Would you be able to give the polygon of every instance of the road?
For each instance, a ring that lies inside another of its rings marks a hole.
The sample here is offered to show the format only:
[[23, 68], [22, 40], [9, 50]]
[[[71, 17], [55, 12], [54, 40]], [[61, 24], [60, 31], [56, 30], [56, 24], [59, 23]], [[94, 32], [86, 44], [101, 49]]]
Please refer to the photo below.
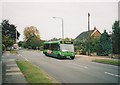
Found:
[[111, 65], [103, 64], [92, 62], [91, 62], [89, 57], [85, 57], [76, 58], [73, 60], [68, 59], [64, 59], [62, 60], [45, 56], [42, 52], [39, 52], [27, 50], [19, 50], [17, 55], [4, 55], [4, 58], [2, 59], [9, 59], [7, 58], [13, 59], [26, 60], [31, 62], [46, 72], [51, 76], [62, 83], [118, 83], [118, 78], [120, 78], [120, 76], [118, 74], [118, 67], [116, 66]]

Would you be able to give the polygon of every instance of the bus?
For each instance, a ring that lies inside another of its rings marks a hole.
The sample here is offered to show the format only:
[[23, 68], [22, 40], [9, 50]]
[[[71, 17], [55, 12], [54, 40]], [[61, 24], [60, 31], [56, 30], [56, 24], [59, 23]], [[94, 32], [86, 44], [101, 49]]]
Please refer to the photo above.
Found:
[[74, 46], [72, 41], [51, 41], [49, 42], [44, 42], [43, 51], [43, 52], [46, 56], [50, 56], [58, 58], [63, 58], [61, 59], [66, 58], [74, 59], [75, 57]]

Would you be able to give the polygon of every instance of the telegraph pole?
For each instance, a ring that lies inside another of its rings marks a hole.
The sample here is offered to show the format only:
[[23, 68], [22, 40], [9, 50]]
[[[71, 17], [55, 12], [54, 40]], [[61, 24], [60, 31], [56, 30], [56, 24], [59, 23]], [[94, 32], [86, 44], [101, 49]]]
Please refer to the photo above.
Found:
[[88, 13], [88, 56], [90, 56], [90, 13]]

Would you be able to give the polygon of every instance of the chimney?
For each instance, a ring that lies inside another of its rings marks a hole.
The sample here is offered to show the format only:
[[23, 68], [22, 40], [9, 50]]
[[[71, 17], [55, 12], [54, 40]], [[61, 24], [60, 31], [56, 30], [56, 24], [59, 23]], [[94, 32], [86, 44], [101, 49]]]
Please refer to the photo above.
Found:
[[94, 30], [97, 30], [96, 26], [95, 28], [94, 26]]

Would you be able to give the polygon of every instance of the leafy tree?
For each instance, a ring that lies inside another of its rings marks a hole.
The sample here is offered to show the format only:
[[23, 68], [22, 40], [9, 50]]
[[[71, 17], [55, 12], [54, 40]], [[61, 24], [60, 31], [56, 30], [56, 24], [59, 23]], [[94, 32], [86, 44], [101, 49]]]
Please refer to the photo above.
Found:
[[92, 37], [91, 36], [90, 43], [90, 51], [91, 53], [98, 52], [99, 44], [99, 37], [94, 37], [96, 38]]
[[62, 38], [57, 38], [55, 37], [49, 40], [50, 41], [56, 41], [61, 39]]
[[40, 34], [38, 29], [36, 27], [32, 26], [28, 27], [27, 26], [24, 30], [24, 34], [25, 40], [27, 40], [35, 36], [39, 39], [40, 39], [40, 35], [38, 34]]
[[112, 44], [111, 39], [109, 34], [108, 36], [108, 32], [107, 34], [106, 30], [103, 31], [105, 32], [101, 34], [99, 46], [99, 51], [98, 55], [103, 55], [108, 56], [106, 55], [111, 54], [112, 50]]
[[73, 41], [73, 39], [71, 38], [66, 37], [64, 40], [67, 41]]
[[31, 27], [27, 27], [24, 29], [25, 43], [23, 45], [24, 48], [35, 49], [39, 49], [42, 44], [42, 42], [40, 38], [39, 32], [37, 28], [33, 26], [29, 26]]
[[[81, 52], [81, 54], [86, 54], [86, 52], [88, 52], [88, 46], [90, 46], [89, 48], [90, 48], [90, 51], [91, 53], [98, 52], [98, 48], [99, 48], [99, 37], [91, 37], [89, 42], [87, 40], [77, 40], [77, 41], [76, 40], [74, 44], [75, 45], [75, 49], [76, 51], [79, 50]], [[89, 45], [90, 44], [90, 45]]]
[[23, 44], [26, 42], [22, 41], [19, 41], [18, 44], [19, 47], [23, 47]]
[[119, 21], [115, 21], [115, 23], [114, 23], [112, 28], [113, 32], [112, 37], [113, 49], [113, 53], [116, 54], [120, 54], [120, 25]]
[[77, 51], [75, 52], [80, 51], [81, 54], [86, 54], [86, 41], [82, 40], [78, 40], [74, 41], [75, 51]]
[[1, 24], [2, 26], [2, 44], [5, 44], [2, 46], [5, 46], [5, 48], [10, 47], [16, 42], [16, 30], [17, 32], [17, 40], [19, 38], [20, 34], [16, 29], [16, 26], [12, 24], [10, 24], [8, 20], [3, 20]]

